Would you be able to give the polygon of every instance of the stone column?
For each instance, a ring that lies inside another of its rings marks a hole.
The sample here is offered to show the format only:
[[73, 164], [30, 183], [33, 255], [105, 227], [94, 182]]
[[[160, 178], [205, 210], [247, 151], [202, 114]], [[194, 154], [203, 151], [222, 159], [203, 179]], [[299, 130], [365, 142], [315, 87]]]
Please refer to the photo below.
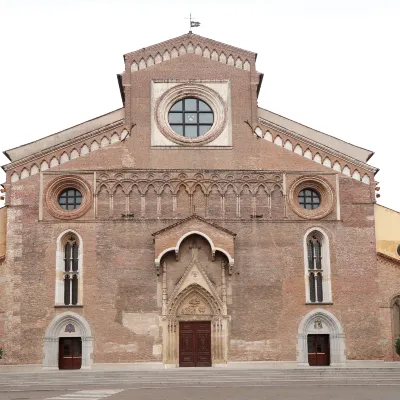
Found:
[[43, 361], [43, 368], [48, 369], [58, 369], [58, 358], [59, 342], [59, 338], [48, 337], [44, 337], [44, 353], [45, 355]]

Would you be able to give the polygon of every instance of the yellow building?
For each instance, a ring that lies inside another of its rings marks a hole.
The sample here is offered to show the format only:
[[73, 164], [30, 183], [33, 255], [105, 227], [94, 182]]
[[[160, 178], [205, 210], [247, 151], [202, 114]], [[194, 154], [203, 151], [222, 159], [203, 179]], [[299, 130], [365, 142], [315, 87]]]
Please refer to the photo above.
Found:
[[383, 344], [386, 348], [385, 360], [399, 360], [400, 358], [396, 354], [394, 346], [394, 342], [400, 333], [400, 285], [397, 283], [400, 282], [400, 213], [376, 204], [375, 209], [376, 247], [378, 264], [378, 275], [381, 297], [381, 316], [383, 335], [381, 336], [387, 338]]
[[380, 205], [375, 205], [376, 233], [376, 243], [377, 253], [380, 255], [385, 255], [391, 257], [400, 262], [400, 213]]

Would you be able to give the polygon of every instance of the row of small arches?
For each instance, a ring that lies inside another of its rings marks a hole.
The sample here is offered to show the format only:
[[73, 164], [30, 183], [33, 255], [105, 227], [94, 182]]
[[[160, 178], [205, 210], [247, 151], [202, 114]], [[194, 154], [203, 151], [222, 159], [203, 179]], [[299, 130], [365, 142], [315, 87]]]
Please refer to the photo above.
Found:
[[215, 49], [211, 51], [208, 47], [203, 48], [198, 44], [195, 48], [191, 42], [186, 47], [183, 43], [179, 48], [173, 47], [171, 51], [165, 50], [163, 54], [158, 53], [153, 57], [152, 55], [148, 56], [146, 60], [143, 57], [139, 60], [134, 60], [131, 65], [131, 72], [135, 72], [171, 59], [177, 58], [186, 54], [194, 54], [232, 66], [233, 66], [239, 69], [250, 71], [250, 62], [246, 59], [244, 60], [240, 57], [235, 57], [232, 55], [227, 55], [223, 52], [218, 53]]
[[314, 155], [308, 147], [304, 152], [300, 144], [293, 145], [291, 141], [288, 138], [284, 143], [282, 138], [278, 135], [273, 137], [270, 131], [262, 132], [261, 128], [257, 127], [255, 130], [255, 134], [260, 137], [277, 145], [304, 157], [308, 159], [312, 160], [329, 168], [333, 168], [334, 170], [342, 173], [357, 180], [370, 185], [370, 180], [369, 176], [365, 173], [362, 178], [360, 172], [356, 169], [352, 172], [348, 166], [349, 165], [342, 166], [337, 160], [332, 162], [330, 158], [326, 156], [323, 160], [322, 157], [317, 151]]
[[69, 161], [85, 155], [92, 152], [125, 139], [128, 133], [127, 130], [123, 130], [120, 135], [116, 132], [112, 134], [109, 139], [106, 135], [99, 141], [93, 140], [90, 145], [84, 144], [79, 148], [81, 149], [75, 148], [68, 152], [64, 152], [58, 159], [56, 156], [52, 157], [49, 161], [43, 160], [39, 165], [35, 163], [29, 169], [25, 167], [19, 174], [16, 170], [11, 176], [11, 182], [15, 182], [22, 179], [38, 174], [38, 173], [65, 163]]
[[250, 185], [247, 183], [241, 183], [237, 185], [230, 183], [223, 186], [214, 183], [210, 185], [205, 185], [198, 182], [192, 185], [186, 183], [178, 182], [175, 186], [162, 181], [158, 183], [154, 182], [148, 183], [143, 186], [139, 185], [138, 183], [127, 180], [127, 181], [120, 182], [101, 183], [96, 190], [96, 196], [104, 188], [110, 196], [112, 195], [119, 189], [127, 195], [135, 188], [141, 195], [145, 195], [150, 190], [154, 191], [156, 194], [161, 195], [166, 190], [176, 195], [181, 190], [185, 190], [189, 195], [193, 195], [199, 189], [204, 195], [208, 195], [213, 192], [224, 196], [228, 191], [239, 195], [243, 192], [247, 192], [254, 196], [260, 191], [264, 191], [267, 195], [271, 195], [275, 191], [280, 191], [283, 195], [283, 189], [281, 185], [277, 183], [273, 184], [266, 184], [262, 183], [255, 185]]

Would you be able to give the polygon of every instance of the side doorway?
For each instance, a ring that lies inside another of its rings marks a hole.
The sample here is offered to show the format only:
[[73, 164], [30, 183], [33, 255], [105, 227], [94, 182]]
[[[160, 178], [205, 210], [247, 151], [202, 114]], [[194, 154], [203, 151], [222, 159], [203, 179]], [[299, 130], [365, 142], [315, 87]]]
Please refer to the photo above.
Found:
[[330, 351], [329, 334], [309, 334], [307, 338], [308, 350], [308, 361], [310, 366], [330, 366]]
[[75, 337], [71, 338], [59, 338], [59, 369], [80, 369], [82, 364], [82, 341], [80, 337]]
[[179, 367], [211, 367], [212, 363], [211, 356], [211, 321], [190, 321], [186, 322], [181, 321], [179, 325]]

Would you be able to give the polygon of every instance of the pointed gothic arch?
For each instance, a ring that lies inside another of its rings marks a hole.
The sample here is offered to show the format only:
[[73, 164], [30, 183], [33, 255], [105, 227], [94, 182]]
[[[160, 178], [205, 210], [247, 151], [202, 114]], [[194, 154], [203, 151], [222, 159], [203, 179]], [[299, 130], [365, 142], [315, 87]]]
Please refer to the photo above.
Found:
[[298, 327], [297, 342], [297, 363], [299, 366], [304, 365], [308, 365], [308, 360], [307, 337], [310, 334], [329, 334], [331, 366], [343, 365], [346, 363], [345, 346], [345, 335], [341, 324], [337, 318], [329, 311], [322, 309], [316, 309], [311, 311], [303, 317]]
[[[59, 343], [60, 337], [80, 337], [82, 341], [82, 369], [90, 369], [92, 364], [91, 356], [93, 351], [93, 339], [91, 329], [85, 318], [73, 312], [65, 312], [56, 316], [55, 316], [46, 329], [44, 340], [44, 352], [43, 367], [47, 369], [58, 369]], [[68, 325], [72, 325], [74, 329], [67, 329]]]

